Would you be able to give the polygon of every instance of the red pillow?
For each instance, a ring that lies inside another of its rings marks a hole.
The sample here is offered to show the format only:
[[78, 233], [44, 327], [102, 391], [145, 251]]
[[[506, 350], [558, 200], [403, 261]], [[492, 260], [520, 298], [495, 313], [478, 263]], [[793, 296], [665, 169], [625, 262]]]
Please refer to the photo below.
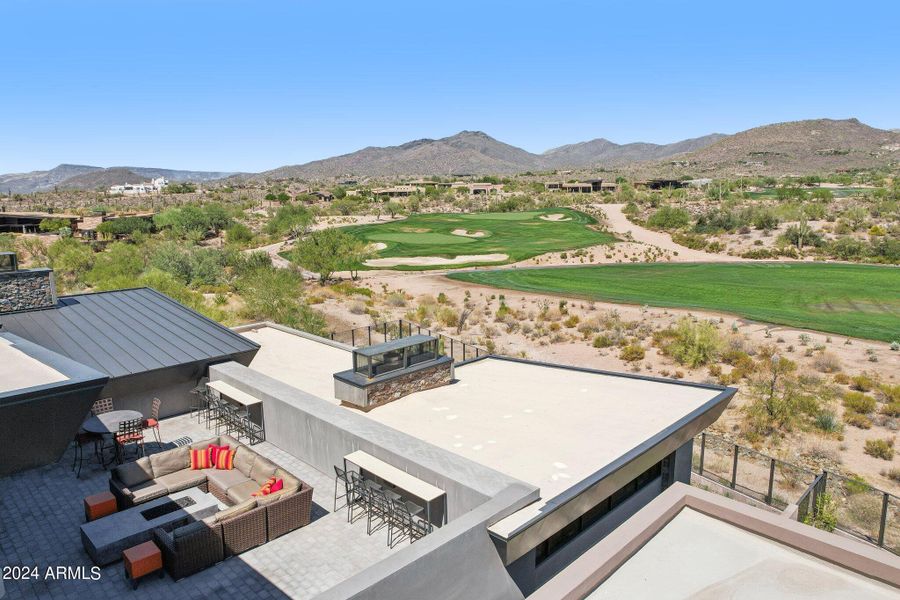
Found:
[[217, 446], [219, 445], [209, 444], [206, 450], [209, 452], [210, 462], [211, 465], [216, 465], [219, 452], [223, 450], [228, 451], [230, 446], [226, 445]]
[[271, 486], [269, 490], [269, 494], [274, 493], [283, 489], [283, 483], [284, 485], [283, 479], [277, 479], [273, 485]]

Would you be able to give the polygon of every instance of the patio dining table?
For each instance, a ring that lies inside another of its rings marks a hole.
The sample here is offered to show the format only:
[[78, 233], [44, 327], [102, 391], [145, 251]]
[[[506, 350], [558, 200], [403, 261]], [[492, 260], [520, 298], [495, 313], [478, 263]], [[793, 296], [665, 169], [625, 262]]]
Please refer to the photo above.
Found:
[[91, 416], [82, 423], [82, 429], [86, 432], [105, 435], [117, 433], [119, 422], [137, 419], [143, 419], [143, 414], [135, 410], [115, 410], [103, 414]]

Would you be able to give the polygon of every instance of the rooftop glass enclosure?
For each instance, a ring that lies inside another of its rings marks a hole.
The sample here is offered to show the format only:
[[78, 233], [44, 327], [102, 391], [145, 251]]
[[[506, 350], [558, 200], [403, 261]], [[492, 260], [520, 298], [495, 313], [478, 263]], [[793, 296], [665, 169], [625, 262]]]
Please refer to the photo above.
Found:
[[353, 351], [353, 371], [370, 378], [372, 377], [434, 359], [438, 357], [438, 341], [435, 337], [424, 335], [415, 335], [384, 343], [357, 349]]

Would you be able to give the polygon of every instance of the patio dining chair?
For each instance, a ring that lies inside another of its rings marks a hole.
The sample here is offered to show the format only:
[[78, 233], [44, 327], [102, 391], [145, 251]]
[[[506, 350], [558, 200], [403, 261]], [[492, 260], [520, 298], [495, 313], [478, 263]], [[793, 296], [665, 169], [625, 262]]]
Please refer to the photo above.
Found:
[[[417, 516], [423, 509], [414, 503], [400, 500], [389, 499], [391, 514], [388, 529], [388, 547], [393, 548], [396, 543], [407, 538], [413, 543], [430, 532], [430, 526], [424, 520]], [[394, 538], [395, 532], [399, 536]]]
[[111, 397], [100, 399], [94, 402], [91, 408], [91, 412], [93, 416], [95, 416], [113, 411], [114, 409], [113, 401]]
[[80, 431], [75, 434], [73, 441], [74, 454], [72, 470], [75, 471], [77, 466], [76, 478], [80, 478], [80, 473], [83, 463], [90, 461], [90, 455], [85, 455], [85, 446], [92, 446], [92, 452], [98, 458], [98, 462], [102, 464], [100, 457], [100, 444], [102, 444], [102, 436], [90, 432]]
[[143, 432], [143, 418], [120, 421], [115, 438], [117, 461], [121, 464], [124, 460], [126, 449], [129, 444], [134, 444], [137, 451], [142, 457], [144, 453], [143, 446], [144, 439]]
[[208, 377], [202, 377], [191, 391], [193, 397], [191, 401], [190, 410], [190, 416], [197, 415], [198, 422], [202, 421], [209, 406], [208, 399], [208, 389], [207, 387]]
[[158, 398], [154, 398], [152, 402], [150, 417], [144, 419], [142, 425], [143, 429], [152, 429], [156, 440], [157, 446], [161, 448], [161, 438], [159, 428], [159, 412], [161, 404], [161, 400]]
[[367, 534], [370, 535], [383, 527], [389, 526], [392, 516], [390, 500], [385, 495], [383, 491], [378, 489], [368, 487], [364, 487], [364, 492], [367, 500], [366, 504], [367, 520]]

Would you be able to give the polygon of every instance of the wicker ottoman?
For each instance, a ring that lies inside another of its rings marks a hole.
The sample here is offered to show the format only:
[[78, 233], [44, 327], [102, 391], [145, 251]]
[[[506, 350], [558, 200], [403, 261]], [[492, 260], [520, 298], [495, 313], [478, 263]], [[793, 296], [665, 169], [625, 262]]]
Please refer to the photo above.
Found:
[[117, 506], [115, 496], [107, 490], [84, 498], [84, 506], [85, 520], [89, 522], [117, 512]]
[[164, 575], [161, 550], [152, 541], [148, 541], [123, 551], [123, 559], [125, 567], [126, 578], [131, 580], [133, 589], [137, 588], [139, 579], [156, 571], [161, 579]]

